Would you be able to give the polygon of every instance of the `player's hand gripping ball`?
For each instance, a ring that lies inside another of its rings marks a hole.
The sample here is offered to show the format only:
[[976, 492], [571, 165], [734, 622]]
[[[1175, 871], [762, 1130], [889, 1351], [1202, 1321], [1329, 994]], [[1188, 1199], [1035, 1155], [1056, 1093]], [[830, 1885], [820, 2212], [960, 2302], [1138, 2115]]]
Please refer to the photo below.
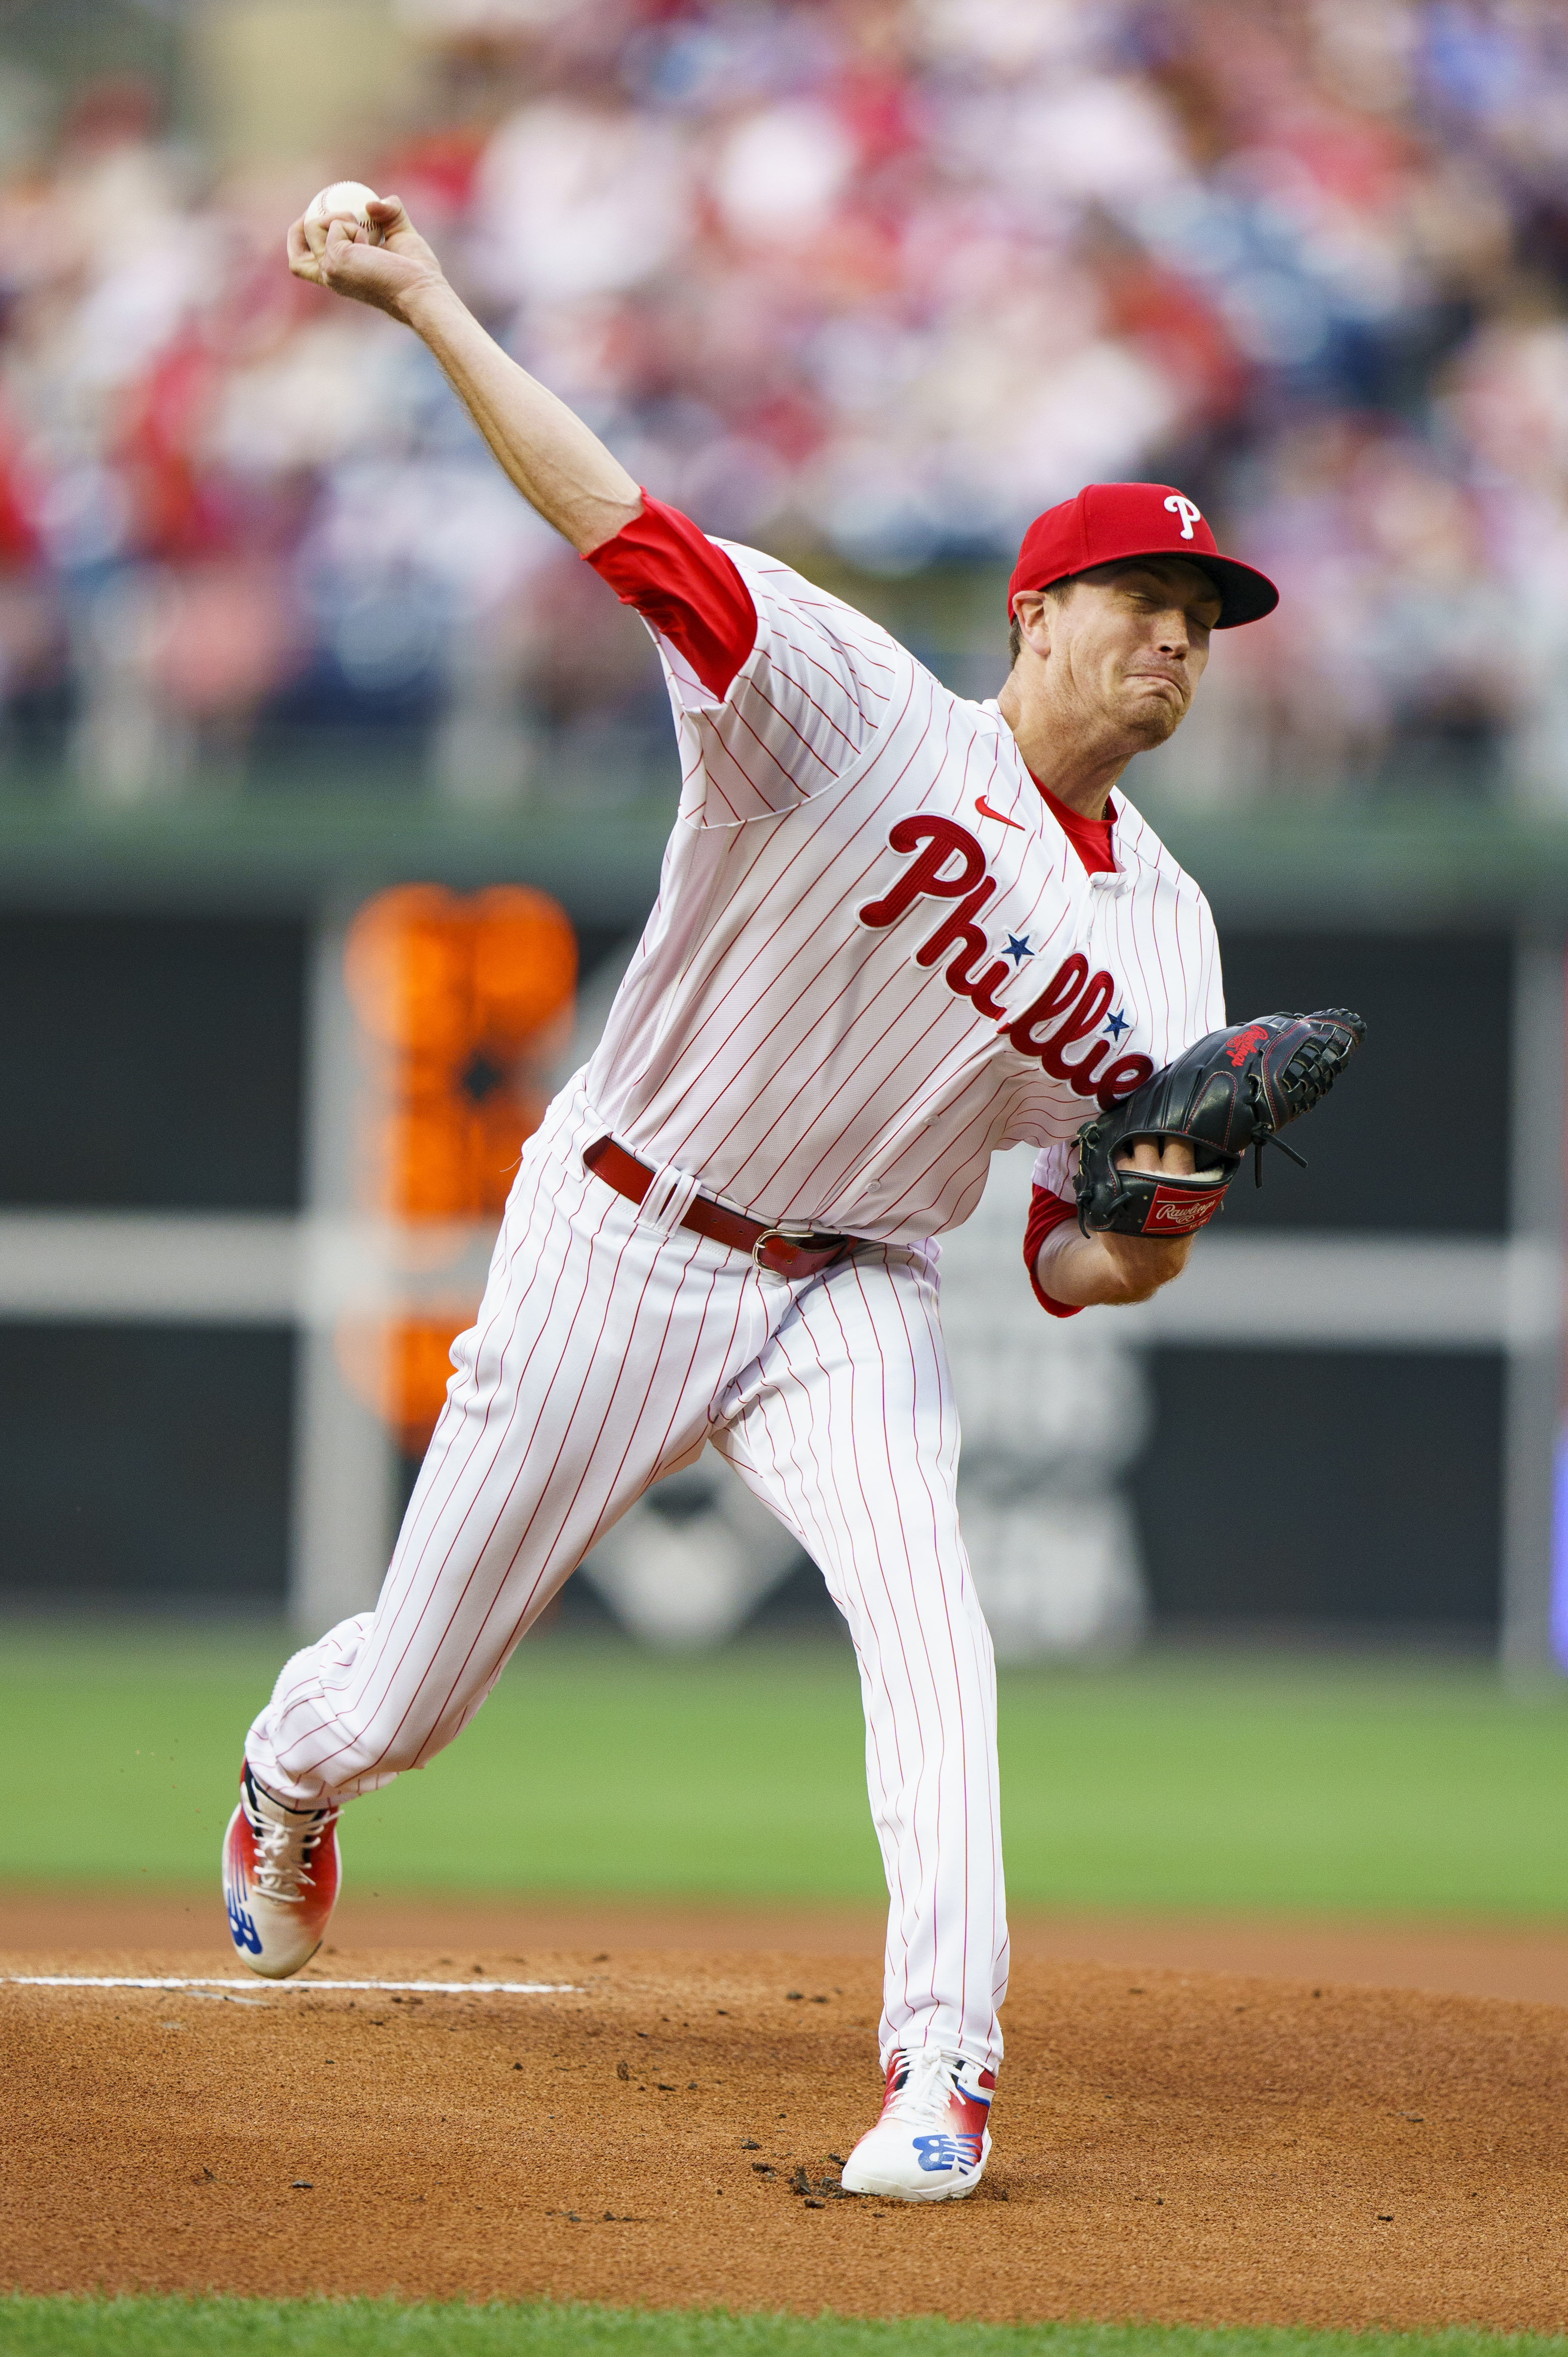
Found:
[[412, 323], [410, 307], [421, 293], [444, 283], [438, 259], [409, 219], [399, 197], [380, 197], [362, 184], [340, 181], [320, 191], [304, 215], [290, 225], [286, 239], [290, 273], [303, 281], [386, 312], [389, 316]]
[[[1175, 1239], [1193, 1232], [1216, 1214], [1249, 1146], [1254, 1150], [1256, 1181], [1261, 1186], [1262, 1146], [1272, 1140], [1305, 1168], [1303, 1158], [1276, 1138], [1278, 1130], [1318, 1103], [1367, 1034], [1363, 1018], [1346, 1009], [1326, 1009], [1309, 1015], [1281, 1013], [1208, 1035], [1079, 1132], [1079, 1168], [1075, 1185], [1080, 1230]], [[1178, 1139], [1190, 1146], [1196, 1167], [1190, 1177], [1119, 1168], [1117, 1155], [1144, 1139], [1160, 1147]]]
[[378, 201], [376, 192], [363, 184], [343, 180], [322, 188], [311, 201], [303, 217], [306, 238], [312, 253], [318, 256], [325, 249], [329, 223], [336, 220], [354, 223], [372, 246], [382, 242], [381, 229], [371, 220], [368, 206]]

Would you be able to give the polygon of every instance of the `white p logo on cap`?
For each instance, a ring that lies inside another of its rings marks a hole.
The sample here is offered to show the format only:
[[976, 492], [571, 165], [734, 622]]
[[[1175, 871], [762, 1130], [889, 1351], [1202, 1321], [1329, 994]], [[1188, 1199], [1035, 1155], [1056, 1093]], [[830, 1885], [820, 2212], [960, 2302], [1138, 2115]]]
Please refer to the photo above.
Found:
[[1194, 539], [1193, 523], [1201, 519], [1201, 511], [1196, 504], [1180, 493], [1174, 493], [1165, 499], [1164, 504], [1165, 510], [1182, 518], [1181, 537], [1185, 540]]

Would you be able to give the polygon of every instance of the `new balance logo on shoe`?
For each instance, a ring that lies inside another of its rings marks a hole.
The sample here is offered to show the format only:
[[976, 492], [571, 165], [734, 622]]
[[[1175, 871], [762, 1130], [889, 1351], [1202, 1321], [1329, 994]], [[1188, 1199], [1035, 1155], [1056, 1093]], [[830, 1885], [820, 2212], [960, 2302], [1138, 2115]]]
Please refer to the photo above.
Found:
[[241, 1952], [258, 1956], [262, 1953], [262, 1943], [252, 1917], [241, 1903], [238, 1894], [231, 1889], [226, 1893], [228, 1919], [233, 1943]]
[[913, 2147], [919, 2158], [918, 2166], [925, 2171], [978, 2168], [981, 2158], [981, 2140], [979, 2136], [933, 2134], [913, 2137]]

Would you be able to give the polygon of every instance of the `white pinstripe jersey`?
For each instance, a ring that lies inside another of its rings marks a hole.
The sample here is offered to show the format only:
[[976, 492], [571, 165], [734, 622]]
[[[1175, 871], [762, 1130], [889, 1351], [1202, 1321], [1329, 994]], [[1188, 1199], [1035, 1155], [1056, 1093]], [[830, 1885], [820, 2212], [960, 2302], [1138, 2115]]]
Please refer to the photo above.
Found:
[[992, 1152], [1024, 1142], [1039, 1147], [1036, 1181], [1067, 1197], [1069, 1146], [1101, 1088], [1118, 1094], [1224, 1020], [1218, 943], [1205, 897], [1118, 791], [1113, 874], [1090, 877], [1029, 774], [997, 707], [953, 695], [880, 628], [767, 555], [725, 543], [757, 608], [757, 640], [722, 701], [656, 631], [675, 713], [684, 781], [657, 900], [586, 1074], [590, 1102], [617, 1136], [650, 1164], [673, 1166], [751, 1214], [894, 1242], [924, 1238], [965, 1220], [980, 1198]]

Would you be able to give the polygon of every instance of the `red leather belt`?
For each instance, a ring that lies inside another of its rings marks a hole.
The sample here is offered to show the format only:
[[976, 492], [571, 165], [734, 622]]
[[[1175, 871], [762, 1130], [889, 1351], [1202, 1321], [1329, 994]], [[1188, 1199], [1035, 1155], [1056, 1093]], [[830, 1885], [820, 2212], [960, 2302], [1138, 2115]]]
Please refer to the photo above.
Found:
[[[695, 1197], [680, 1224], [703, 1237], [748, 1254], [756, 1266], [787, 1278], [805, 1278], [832, 1265], [853, 1246], [856, 1240], [838, 1233], [784, 1232], [751, 1219], [701, 1195]], [[625, 1198], [640, 1206], [652, 1184], [655, 1172], [607, 1135], [585, 1148], [582, 1158], [585, 1168]]]

